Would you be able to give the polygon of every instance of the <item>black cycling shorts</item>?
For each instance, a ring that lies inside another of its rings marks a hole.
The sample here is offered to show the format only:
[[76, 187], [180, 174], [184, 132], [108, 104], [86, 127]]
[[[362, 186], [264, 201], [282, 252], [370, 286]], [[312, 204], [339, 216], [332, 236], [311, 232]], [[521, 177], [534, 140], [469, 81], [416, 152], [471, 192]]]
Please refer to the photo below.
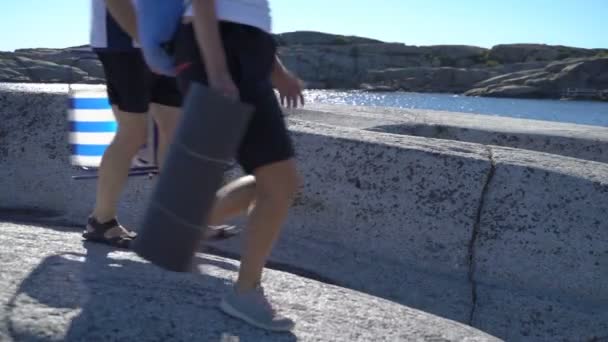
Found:
[[[252, 174], [260, 167], [290, 159], [294, 156], [293, 144], [289, 135], [282, 110], [279, 104], [271, 82], [270, 77], [275, 58], [276, 46], [274, 39], [271, 35], [254, 27], [234, 23], [220, 22], [220, 31], [231, 75], [239, 91], [241, 101], [253, 105], [255, 109], [237, 153], [237, 160], [247, 174]], [[174, 48], [178, 69], [178, 82], [181, 92], [185, 95], [191, 82], [197, 82], [208, 84], [205, 68], [196, 42], [192, 24], [182, 24], [176, 34]]]
[[149, 109], [149, 103], [155, 103], [172, 107], [181, 107], [182, 97], [175, 78], [159, 75], [152, 72], [147, 65], [140, 50], [134, 49], [127, 51], [120, 51], [96, 50], [98, 58], [102, 64], [106, 79], [108, 97], [111, 104], [117, 106], [121, 111], [133, 113], [147, 113]]

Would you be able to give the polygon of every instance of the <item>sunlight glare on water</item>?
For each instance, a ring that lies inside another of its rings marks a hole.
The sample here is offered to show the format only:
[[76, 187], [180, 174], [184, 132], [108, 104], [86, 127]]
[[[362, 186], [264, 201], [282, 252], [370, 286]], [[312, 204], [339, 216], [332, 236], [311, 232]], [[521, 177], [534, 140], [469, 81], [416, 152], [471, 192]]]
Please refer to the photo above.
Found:
[[519, 118], [583, 124], [590, 125], [604, 126], [608, 127], [608, 103], [591, 101], [571, 101], [549, 100], [491, 98], [472, 97], [450, 94], [392, 92], [378, 93], [359, 91], [319, 90], [307, 90], [305, 94], [307, 102], [312, 103], [346, 105], [391, 107], [409, 109], [422, 109], [481, 114]]

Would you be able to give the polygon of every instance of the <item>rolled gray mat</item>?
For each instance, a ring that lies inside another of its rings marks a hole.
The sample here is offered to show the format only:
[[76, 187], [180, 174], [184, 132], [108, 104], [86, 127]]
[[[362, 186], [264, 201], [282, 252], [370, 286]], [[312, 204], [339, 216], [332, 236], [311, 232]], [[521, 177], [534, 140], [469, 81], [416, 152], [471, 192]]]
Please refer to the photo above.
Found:
[[165, 269], [180, 272], [190, 271], [194, 254], [198, 248], [202, 238], [206, 221], [217, 191], [221, 185], [224, 173], [235, 155], [253, 111], [252, 106], [231, 100], [214, 92], [201, 84], [193, 83], [185, 99], [181, 119], [168, 153], [157, 183], [152, 193], [137, 237], [131, 247], [139, 256]]

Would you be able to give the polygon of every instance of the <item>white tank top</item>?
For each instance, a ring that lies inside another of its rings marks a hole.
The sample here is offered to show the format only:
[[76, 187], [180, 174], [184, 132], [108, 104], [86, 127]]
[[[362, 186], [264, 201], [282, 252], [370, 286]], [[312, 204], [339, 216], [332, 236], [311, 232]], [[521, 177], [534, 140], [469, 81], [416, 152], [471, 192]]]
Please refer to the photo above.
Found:
[[[92, 48], [99, 49], [115, 50], [120, 51], [136, 49], [138, 46], [131, 38], [118, 24], [112, 17], [106, 7], [105, 0], [91, 0], [91, 15], [90, 38], [90, 44]], [[131, 0], [134, 6], [136, 6], [136, 0]]]
[[[268, 0], [216, 0], [217, 16], [219, 20], [228, 21], [256, 27], [267, 32], [271, 32], [272, 28], [271, 13]], [[185, 16], [192, 16], [192, 7], [190, 6], [187, 10]]]

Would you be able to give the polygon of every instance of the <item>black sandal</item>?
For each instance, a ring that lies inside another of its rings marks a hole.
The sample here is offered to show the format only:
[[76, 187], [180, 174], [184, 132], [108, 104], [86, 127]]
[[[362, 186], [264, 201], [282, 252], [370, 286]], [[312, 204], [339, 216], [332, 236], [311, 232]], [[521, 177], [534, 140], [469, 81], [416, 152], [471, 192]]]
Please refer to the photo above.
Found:
[[218, 226], [208, 226], [205, 232], [205, 238], [208, 240], [222, 240], [231, 238], [239, 234], [240, 230], [236, 226], [230, 225], [220, 225]]
[[[87, 240], [94, 242], [103, 243], [118, 248], [128, 249], [131, 242], [138, 236], [135, 232], [127, 230], [119, 224], [117, 220], [115, 219], [102, 223], [98, 222], [94, 217], [89, 217], [86, 230], [83, 232], [82, 236]], [[110, 229], [121, 228], [124, 233], [110, 238], [105, 235]], [[92, 231], [88, 229], [92, 227]]]

